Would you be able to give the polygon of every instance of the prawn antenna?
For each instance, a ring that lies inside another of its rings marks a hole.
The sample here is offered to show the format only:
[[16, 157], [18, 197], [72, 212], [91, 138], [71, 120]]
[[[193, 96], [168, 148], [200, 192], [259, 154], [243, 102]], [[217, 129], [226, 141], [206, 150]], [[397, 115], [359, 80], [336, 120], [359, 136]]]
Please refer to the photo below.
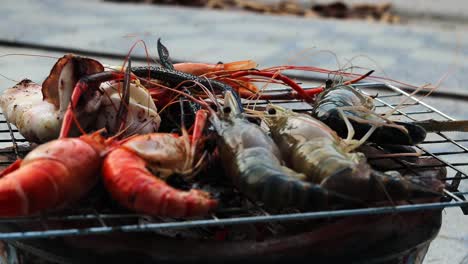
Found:
[[123, 89], [122, 102], [120, 103], [116, 118], [115, 131], [118, 131], [124, 128], [126, 123], [127, 116], [128, 110], [128, 106], [130, 102], [130, 93], [131, 71], [131, 59], [129, 56], [127, 66], [124, 77], [124, 85]]
[[181, 114], [180, 115], [181, 129], [184, 130], [186, 129], [185, 124], [185, 118], [184, 103], [184, 99], [181, 97], [179, 97], [179, 101], [180, 111]]

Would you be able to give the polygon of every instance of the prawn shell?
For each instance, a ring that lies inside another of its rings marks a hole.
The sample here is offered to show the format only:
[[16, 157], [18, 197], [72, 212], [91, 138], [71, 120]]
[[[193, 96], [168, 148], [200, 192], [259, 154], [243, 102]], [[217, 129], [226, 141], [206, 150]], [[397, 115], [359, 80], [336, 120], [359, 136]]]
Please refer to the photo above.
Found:
[[[303, 114], [290, 113], [276, 117], [270, 125], [271, 136], [278, 146], [287, 165], [292, 169], [306, 175], [308, 180], [317, 184], [322, 184], [325, 179], [336, 174], [340, 174], [344, 171], [351, 173], [356, 172], [358, 164], [364, 162], [365, 159], [362, 154], [345, 152], [342, 145], [342, 141], [336, 134], [336, 133], [323, 123], [310, 116]], [[360, 170], [359, 174], [364, 174], [368, 172], [370, 168], [362, 166]]]
[[160, 179], [156, 178], [152, 174], [146, 167], [146, 162], [132, 151], [122, 147], [111, 152], [104, 161], [103, 166], [103, 177], [106, 188], [114, 199], [127, 208], [138, 212], [156, 216], [181, 217], [201, 216], [205, 215], [214, 209], [217, 205], [217, 201], [209, 198], [208, 194], [199, 190], [181, 191], [173, 188]]
[[89, 191], [96, 183], [99, 178], [99, 170], [101, 163], [101, 146], [94, 146], [90, 144], [92, 140], [86, 141], [79, 138], [69, 138], [65, 139], [55, 140], [39, 146], [28, 154], [17, 169], [0, 178], [0, 216], [5, 217], [33, 215], [47, 210], [58, 209], [79, 199]]
[[280, 162], [269, 152], [265, 148], [253, 147], [238, 153], [234, 161], [238, 170], [233, 178], [234, 185], [238, 187], [242, 192], [250, 198], [264, 203], [267, 208], [281, 209], [287, 207], [297, 207], [305, 210], [318, 209], [326, 209], [332, 197], [326, 190], [317, 185], [298, 179], [287, 174], [282, 170]]
[[296, 208], [304, 210], [325, 209], [332, 204], [338, 204], [344, 198], [329, 192], [317, 184], [304, 181], [305, 175], [291, 170], [282, 165], [281, 154], [278, 148], [271, 138], [264, 133], [260, 127], [240, 117], [232, 117], [228, 120], [218, 120], [212, 115], [212, 121], [218, 133], [218, 147], [225, 172], [237, 188], [248, 197], [253, 200], [262, 202], [266, 207], [271, 209]]

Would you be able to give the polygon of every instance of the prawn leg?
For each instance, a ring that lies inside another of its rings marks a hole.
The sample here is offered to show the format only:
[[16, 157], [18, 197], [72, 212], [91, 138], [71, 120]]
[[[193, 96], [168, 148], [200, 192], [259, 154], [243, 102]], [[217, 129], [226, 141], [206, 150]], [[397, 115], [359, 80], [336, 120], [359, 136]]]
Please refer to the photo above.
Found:
[[80, 100], [84, 94], [90, 91], [96, 91], [101, 83], [121, 78], [120, 74], [113, 72], [101, 72], [84, 77], [79, 80], [76, 84], [72, 94], [71, 98], [63, 118], [62, 125], [60, 132], [59, 138], [64, 138], [68, 136], [72, 125], [75, 120], [75, 115], [74, 111], [77, 107]]

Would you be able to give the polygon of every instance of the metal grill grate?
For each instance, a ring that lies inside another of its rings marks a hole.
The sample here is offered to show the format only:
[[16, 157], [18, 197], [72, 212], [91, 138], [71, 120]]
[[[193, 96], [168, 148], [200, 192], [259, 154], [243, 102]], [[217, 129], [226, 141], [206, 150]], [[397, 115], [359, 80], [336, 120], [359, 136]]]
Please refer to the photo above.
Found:
[[[296, 212], [285, 214], [271, 215], [257, 205], [253, 204], [245, 208], [226, 208], [207, 219], [193, 219], [189, 221], [182, 221], [175, 219], [162, 219], [136, 214], [116, 212], [94, 208], [92, 200], [84, 208], [70, 210], [65, 213], [45, 215], [34, 217], [27, 217], [0, 219], [2, 230], [0, 234], [0, 240], [16, 240], [36, 238], [44, 238], [98, 234], [103, 234], [115, 232], [130, 232], [169, 231], [183, 229], [203, 228], [217, 226], [263, 223], [268, 224], [273, 235], [277, 228], [275, 222], [297, 221], [326, 218], [334, 218], [350, 216], [384, 214], [425, 210], [438, 210], [448, 207], [459, 207], [464, 208], [466, 214], [468, 191], [468, 145], [468, 133], [429, 133], [426, 141], [416, 147], [423, 152], [425, 156], [431, 156], [438, 160], [440, 164], [419, 166], [424, 168], [437, 167], [447, 167], [447, 175], [446, 180], [451, 182], [451, 188], [443, 202], [346, 210], [311, 212], [304, 213]], [[375, 94], [371, 88], [385, 88], [386, 91], [379, 89], [379, 94], [375, 99], [378, 112], [383, 112], [397, 107], [403, 98], [407, 98], [402, 108], [395, 111], [393, 116], [402, 121], [408, 121], [432, 119], [441, 120], [455, 120], [450, 117], [396, 87], [384, 84], [360, 84], [354, 86], [366, 93]], [[24, 156], [30, 147], [21, 135], [7, 123], [1, 114], [0, 127], [0, 166], [6, 166], [13, 162], [16, 158]], [[297, 101], [274, 101], [285, 105], [298, 111], [307, 111], [310, 109]], [[33, 228], [25, 228], [22, 226], [34, 226]], [[23, 227], [18, 230], [18, 225]]]

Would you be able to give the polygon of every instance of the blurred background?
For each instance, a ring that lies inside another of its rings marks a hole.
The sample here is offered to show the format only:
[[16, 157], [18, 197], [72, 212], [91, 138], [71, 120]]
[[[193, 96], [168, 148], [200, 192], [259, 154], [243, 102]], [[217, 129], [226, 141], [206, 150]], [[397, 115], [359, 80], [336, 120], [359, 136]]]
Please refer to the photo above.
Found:
[[[365, 72], [369, 69], [376, 70], [375, 75], [385, 76], [417, 86], [430, 83], [439, 88], [423, 100], [457, 119], [468, 119], [468, 91], [468, 2], [463, 0], [373, 1], [350, 0], [346, 1], [290, 1], [268, 0], [257, 1], [241, 0], [197, 0], [193, 1], [173, 0], [108, 0], [61, 1], [57, 0], [3, 0], [0, 9], [2, 19], [0, 30], [0, 89], [6, 89], [26, 77], [40, 84], [48, 74], [57, 57], [69, 52], [96, 58], [107, 64], [121, 64], [125, 56], [130, 52], [134, 62], [144, 64], [147, 56], [154, 60], [157, 56], [156, 42], [159, 37], [167, 47], [174, 62], [189, 61], [214, 63], [250, 59], [256, 61], [260, 67], [289, 64], [302, 65], [311, 65], [334, 70], [344, 68], [356, 72]], [[467, 221], [459, 209], [446, 209], [442, 231], [432, 244], [425, 259], [425, 263], [468, 263], [468, 226], [462, 223]], [[309, 74], [297, 78], [320, 80], [328, 76]]]

